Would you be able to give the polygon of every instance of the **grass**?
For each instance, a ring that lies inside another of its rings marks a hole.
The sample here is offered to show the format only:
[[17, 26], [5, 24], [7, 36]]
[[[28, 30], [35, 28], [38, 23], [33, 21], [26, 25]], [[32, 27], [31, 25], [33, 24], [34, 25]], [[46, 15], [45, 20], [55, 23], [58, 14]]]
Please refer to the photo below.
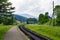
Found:
[[44, 25], [31, 24], [25, 25], [25, 27], [29, 29], [30, 29], [30, 30], [42, 35], [43, 35], [50, 38], [54, 40], [60, 40], [60, 27], [55, 27]]
[[8, 30], [12, 27], [12, 25], [8, 25], [8, 26], [0, 24], [0, 40], [3, 40], [4, 38], [4, 36]]

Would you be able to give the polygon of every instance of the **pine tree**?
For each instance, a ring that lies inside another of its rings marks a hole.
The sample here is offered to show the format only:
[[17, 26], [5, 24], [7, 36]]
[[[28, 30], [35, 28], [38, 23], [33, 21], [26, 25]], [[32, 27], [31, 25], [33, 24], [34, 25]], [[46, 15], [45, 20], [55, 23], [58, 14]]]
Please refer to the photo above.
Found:
[[0, 7], [0, 13], [1, 19], [0, 17], [1, 22], [0, 23], [3, 22], [3, 24], [13, 24], [13, 16], [12, 13], [15, 12], [10, 10], [14, 10], [15, 7], [12, 7], [12, 3], [11, 2], [7, 2], [7, 0], [4, 1], [4, 2], [1, 0]]

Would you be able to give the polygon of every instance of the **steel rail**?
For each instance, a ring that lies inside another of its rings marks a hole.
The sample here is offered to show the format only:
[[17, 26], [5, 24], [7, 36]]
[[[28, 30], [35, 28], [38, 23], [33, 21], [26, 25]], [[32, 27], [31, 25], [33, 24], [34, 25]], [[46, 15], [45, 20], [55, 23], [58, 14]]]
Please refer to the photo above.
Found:
[[22, 25], [19, 26], [19, 27], [22, 32], [29, 36], [31, 40], [52, 40], [50, 38], [44, 37], [41, 35], [39, 35], [34, 32], [33, 32], [30, 30], [26, 28]]

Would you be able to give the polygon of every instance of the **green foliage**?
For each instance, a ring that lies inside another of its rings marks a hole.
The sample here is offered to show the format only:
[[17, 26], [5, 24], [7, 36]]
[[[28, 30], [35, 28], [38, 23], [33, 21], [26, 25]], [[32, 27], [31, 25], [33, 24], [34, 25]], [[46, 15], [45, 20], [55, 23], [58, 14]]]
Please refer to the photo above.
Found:
[[28, 23], [33, 24], [37, 23], [37, 19], [33, 18], [28, 18], [27, 20], [27, 24], [30, 24]]
[[50, 20], [46, 23], [43, 25], [47, 25], [56, 26], [57, 24], [56, 19], [52, 19], [54, 20]]
[[46, 12], [45, 15], [41, 14], [39, 16], [39, 24], [43, 24], [49, 21], [50, 17], [49, 19], [48, 12]]
[[54, 10], [56, 17], [57, 15], [56, 20], [57, 24], [55, 25], [60, 25], [60, 5], [56, 5], [58, 6], [55, 6]]
[[39, 24], [43, 24], [44, 22], [44, 16], [45, 15], [41, 14], [39, 16]]
[[0, 4], [2, 2], [7, 2], [9, 0], [0, 0]]
[[0, 17], [0, 25], [2, 22], [2, 17]]
[[3, 24], [6, 25], [13, 24], [12, 21], [13, 23], [12, 17], [13, 16], [9, 17], [4, 17], [4, 21]]
[[50, 20], [46, 23], [44, 24], [46, 25], [52, 25], [52, 20]]
[[42, 35], [46, 37], [48, 37], [54, 40], [60, 40], [60, 27], [55, 26], [57, 27], [53, 27], [49, 25], [50, 26], [46, 25], [41, 25], [35, 24], [37, 25], [33, 24], [28, 24], [30, 25], [25, 25], [26, 28], [30, 29], [30, 30]]
[[45, 22], [48, 22], [49, 20], [48, 12], [46, 12], [45, 15]]
[[11, 24], [13, 24], [13, 14], [11, 13], [15, 12], [10, 10], [14, 10], [15, 7], [10, 6], [13, 4], [10, 2], [6, 2], [9, 0], [0, 0], [0, 17], [1, 15], [0, 19], [0, 23], [2, 23], [6, 25]]
[[5, 25], [0, 24], [0, 40], [4, 40], [4, 37], [6, 33], [12, 26], [12, 25], [7, 26]]

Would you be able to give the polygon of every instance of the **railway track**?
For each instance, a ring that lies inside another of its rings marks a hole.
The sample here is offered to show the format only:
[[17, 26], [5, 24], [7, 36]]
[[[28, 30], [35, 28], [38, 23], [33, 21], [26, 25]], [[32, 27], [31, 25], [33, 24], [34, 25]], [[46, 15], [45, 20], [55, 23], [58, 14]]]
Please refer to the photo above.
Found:
[[49, 38], [47, 38], [37, 34], [24, 27], [25, 26], [21, 25], [19, 27], [21, 31], [27, 35], [27, 37], [28, 35], [30, 39], [33, 40], [52, 40]]

